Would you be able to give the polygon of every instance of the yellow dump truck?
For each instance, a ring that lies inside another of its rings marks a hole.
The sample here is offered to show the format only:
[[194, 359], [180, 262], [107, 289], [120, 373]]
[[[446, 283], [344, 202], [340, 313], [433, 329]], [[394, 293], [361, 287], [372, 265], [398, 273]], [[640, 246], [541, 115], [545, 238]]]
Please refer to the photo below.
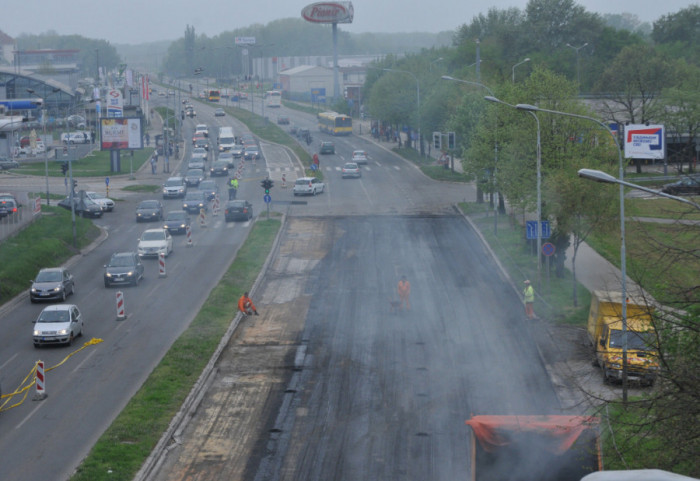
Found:
[[[593, 291], [588, 321], [588, 337], [594, 349], [597, 363], [601, 368], [606, 380], [622, 380], [623, 343], [622, 296], [620, 292], [602, 291]], [[656, 338], [652, 320], [653, 308], [641, 299], [628, 296], [626, 300], [627, 330], [627, 371], [628, 379], [648, 384], [652, 384], [658, 371], [658, 358], [656, 348]]]

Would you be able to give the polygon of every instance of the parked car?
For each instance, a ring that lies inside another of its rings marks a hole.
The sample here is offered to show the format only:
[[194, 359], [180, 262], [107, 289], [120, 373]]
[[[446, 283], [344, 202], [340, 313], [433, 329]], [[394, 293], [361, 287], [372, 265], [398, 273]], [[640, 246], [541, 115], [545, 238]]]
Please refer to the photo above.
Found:
[[74, 280], [72, 274], [66, 269], [61, 266], [56, 268], [45, 268], [40, 270], [35, 279], [31, 281], [31, 287], [29, 293], [30, 301], [33, 303], [38, 301], [53, 300], [65, 301], [68, 295], [74, 294], [75, 290]]
[[215, 180], [204, 180], [198, 185], [198, 190], [204, 192], [206, 200], [209, 201], [213, 200], [219, 193], [219, 189], [217, 184]]
[[227, 222], [237, 220], [243, 220], [247, 221], [253, 218], [253, 207], [251, 203], [245, 200], [229, 200], [225, 207], [225, 221]]
[[112, 212], [115, 206], [115, 202], [113, 200], [103, 196], [102, 195], [92, 191], [86, 191], [86, 196], [100, 206], [103, 212]]
[[139, 203], [136, 210], [136, 222], [145, 221], [162, 221], [164, 210], [161, 202], [157, 200], [144, 200]]
[[352, 159], [351, 160], [359, 165], [367, 164], [368, 162], [368, 158], [369, 158], [366, 151], [362, 150], [355, 150], [352, 155]]
[[260, 158], [260, 153], [259, 149], [257, 145], [253, 144], [254, 145], [248, 145], [245, 147], [243, 156], [244, 160], [256, 160]]
[[190, 224], [190, 218], [187, 212], [180, 210], [175, 211], [170, 211], [167, 213], [163, 223], [163, 228], [167, 230], [171, 235], [176, 234], [185, 234]]
[[326, 154], [335, 154], [335, 146], [333, 142], [329, 141], [322, 141], [320, 145], [319, 152], [319, 153], [323, 155]]
[[139, 239], [137, 249], [138, 256], [141, 258], [146, 257], [158, 257], [161, 253], [167, 258], [173, 250], [173, 244], [172, 237], [167, 229], [161, 228], [145, 230]]
[[295, 184], [293, 188], [293, 193], [296, 197], [296, 195], [314, 195], [324, 192], [325, 184], [321, 182], [315, 177], [302, 177], [295, 180]]
[[201, 181], [204, 180], [204, 171], [201, 169], [189, 169], [185, 176], [185, 181], [188, 187], [191, 186], [198, 186]]
[[208, 210], [208, 201], [204, 192], [200, 191], [189, 191], [184, 198], [182, 207], [185, 212], [192, 213], [199, 213], [201, 209]]
[[175, 176], [167, 179], [163, 185], [163, 189], [162, 193], [164, 198], [175, 198], [184, 197], [187, 190], [187, 186], [183, 177]]
[[216, 108], [214, 114], [214, 116], [224, 116], [226, 115], [224, 109], [222, 108]]
[[[89, 217], [98, 218], [103, 215], [103, 210], [98, 204], [85, 195], [77, 194], [73, 196], [73, 202], [76, 215], [83, 217]], [[58, 202], [58, 206], [71, 211], [71, 201], [70, 196]]]
[[0, 169], [3, 170], [9, 170], [15, 168], [19, 168], [20, 166], [19, 162], [15, 160], [4, 157], [0, 157]]
[[113, 285], [120, 285], [124, 284], [137, 286], [139, 282], [144, 276], [144, 267], [139, 258], [136, 252], [120, 252], [112, 254], [108, 264], [104, 265], [104, 283], [105, 287], [109, 287]]
[[690, 194], [691, 195], [700, 195], [700, 177], [685, 177], [678, 181], [664, 185], [661, 191], [667, 194], [674, 195]]
[[344, 164], [341, 170], [342, 178], [348, 178], [352, 177], [356, 178], [360, 178], [362, 175], [360, 168], [357, 163], [349, 162]]
[[34, 323], [33, 330], [33, 341], [35, 348], [45, 344], [66, 344], [70, 345], [76, 337], [81, 336], [84, 328], [84, 322], [78, 307], [72, 304], [58, 304], [60, 305], [47, 306], [40, 314]]

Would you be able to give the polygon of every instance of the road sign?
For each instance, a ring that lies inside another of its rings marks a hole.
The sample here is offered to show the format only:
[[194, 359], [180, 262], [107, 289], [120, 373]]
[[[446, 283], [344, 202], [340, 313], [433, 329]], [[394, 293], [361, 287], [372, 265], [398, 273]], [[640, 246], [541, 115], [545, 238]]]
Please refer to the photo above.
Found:
[[271, 201], [271, 196], [266, 194], [265, 196], [264, 194], [264, 202], [269, 204]]
[[555, 246], [551, 243], [547, 242], [542, 245], [542, 254], [547, 257], [552, 256], [555, 252]]
[[318, 168], [317, 164], [316, 163], [312, 163], [310, 168], [311, 168], [312, 171], [316, 171]]
[[[527, 239], [537, 239], [537, 221], [526, 221], [526, 227]], [[540, 233], [540, 238], [546, 239], [551, 237], [551, 230], [549, 221], [540, 221], [541, 228]]]
[[110, 180], [109, 177], [106, 177], [105, 179], [105, 183], [108, 187], [109, 185]]

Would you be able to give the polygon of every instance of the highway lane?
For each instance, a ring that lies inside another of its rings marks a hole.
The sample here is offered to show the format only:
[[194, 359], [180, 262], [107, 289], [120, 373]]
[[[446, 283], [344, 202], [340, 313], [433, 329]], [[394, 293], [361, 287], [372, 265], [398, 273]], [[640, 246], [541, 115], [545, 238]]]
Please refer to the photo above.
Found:
[[[193, 217], [193, 247], [186, 247], [186, 236], [176, 236], [173, 254], [166, 259], [167, 278], [159, 278], [157, 260], [145, 259], [146, 279], [137, 287], [123, 288], [126, 304], [127, 320], [116, 321], [116, 288], [105, 289], [102, 282], [103, 266], [113, 251], [136, 250], [137, 239], [143, 230], [162, 225], [158, 223], [136, 223], [134, 211], [137, 201], [146, 198], [160, 198], [160, 194], [126, 196], [113, 212], [96, 221], [109, 236], [93, 250], [84, 254], [72, 267], [78, 292], [66, 302], [78, 304], [86, 320], [84, 336], [71, 347], [34, 348], [31, 341], [32, 322], [45, 305], [22, 303], [0, 318], [5, 335], [0, 338], [0, 366], [5, 393], [17, 386], [38, 359], [43, 360], [48, 368], [57, 364], [68, 354], [93, 337], [103, 339], [102, 343], [84, 349], [47, 375], [47, 400], [31, 402], [33, 391], [22, 405], [0, 415], [0, 451], [0, 480], [49, 479], [66, 479], [157, 364], [172, 343], [187, 326], [232, 259], [250, 227], [250, 223], [224, 223], [223, 212], [217, 217], [209, 216], [207, 228], [201, 228]], [[163, 200], [166, 211], [181, 209], [181, 200]], [[168, 176], [160, 173], [153, 178], [146, 176], [145, 183], [156, 183]], [[252, 195], [251, 182], [241, 187], [241, 196]], [[222, 188], [225, 180], [218, 180]]]
[[[153, 479], [159, 481], [234, 479], [259, 480], [453, 480], [463, 478], [468, 471], [469, 437], [464, 421], [474, 414], [559, 414], [559, 403], [537, 351], [535, 335], [523, 318], [522, 303], [470, 226], [458, 216], [350, 216], [290, 217], [284, 229], [279, 249], [258, 291], [254, 293], [261, 315], [242, 321], [239, 333], [217, 362], [217, 374], [195, 415]], [[405, 273], [412, 285], [410, 312], [392, 313], [389, 300], [395, 298], [396, 281]]]

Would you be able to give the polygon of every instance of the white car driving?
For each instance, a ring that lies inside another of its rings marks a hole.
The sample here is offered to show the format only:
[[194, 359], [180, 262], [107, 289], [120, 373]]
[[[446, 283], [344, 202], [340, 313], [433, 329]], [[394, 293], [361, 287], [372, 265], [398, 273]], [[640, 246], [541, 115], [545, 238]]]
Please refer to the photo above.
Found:
[[297, 179], [296, 180], [293, 189], [293, 193], [295, 196], [300, 195], [314, 195], [324, 192], [325, 184], [321, 182], [315, 177], [302, 177]]
[[112, 200], [96, 192], [91, 191], [87, 191], [85, 195], [99, 205], [103, 212], [112, 212], [116, 203]]
[[162, 253], [167, 257], [173, 250], [173, 242], [172, 237], [167, 229], [161, 228], [145, 230], [139, 240], [137, 250], [138, 254], [141, 258], [150, 256], [157, 257]]
[[84, 322], [80, 312], [76, 306], [72, 304], [59, 304], [46, 307], [41, 313], [34, 323], [33, 330], [33, 341], [35, 348], [45, 344], [71, 344], [75, 337], [81, 336], [84, 326]]

